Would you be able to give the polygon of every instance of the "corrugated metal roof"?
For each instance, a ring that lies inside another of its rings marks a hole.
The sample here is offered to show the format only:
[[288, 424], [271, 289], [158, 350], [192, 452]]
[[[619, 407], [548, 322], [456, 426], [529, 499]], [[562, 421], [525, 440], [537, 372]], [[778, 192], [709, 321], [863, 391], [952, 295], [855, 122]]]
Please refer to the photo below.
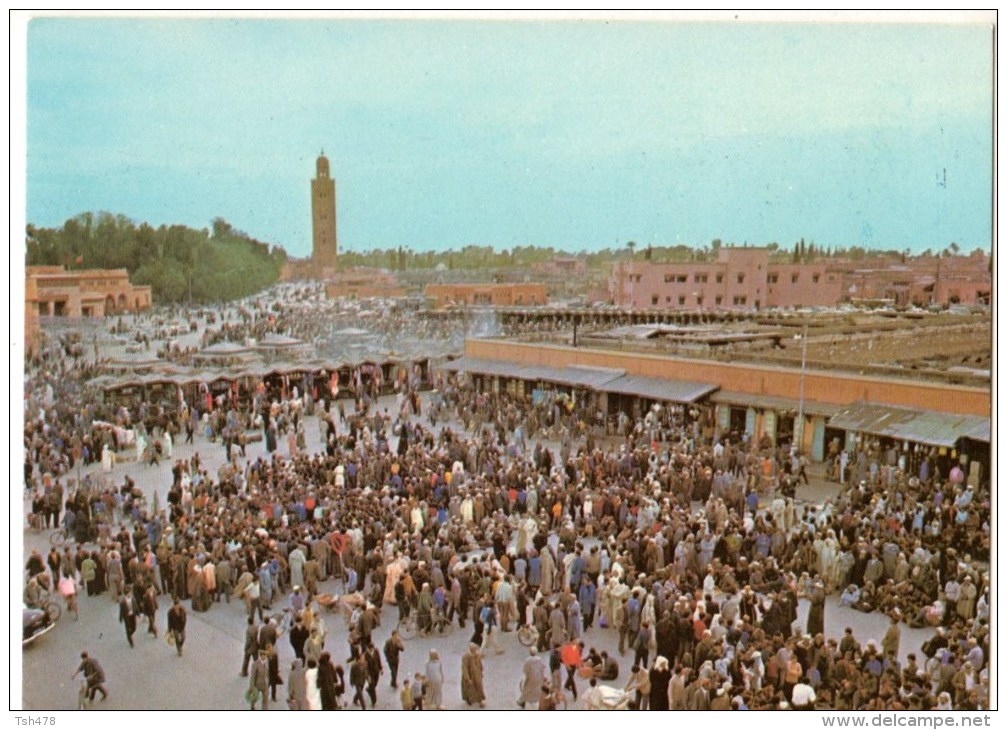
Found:
[[963, 435], [967, 438], [977, 441], [991, 443], [991, 420], [983, 419], [982, 422], [977, 422], [973, 428]]
[[[781, 411], [800, 410], [800, 400], [782, 397], [731, 391], [720, 390], [711, 397], [711, 401], [718, 404], [749, 406], [762, 409]], [[805, 400], [803, 407], [804, 413], [812, 415], [832, 416], [842, 410], [844, 406], [822, 403], [817, 401]]]
[[669, 380], [644, 376], [626, 375], [624, 369], [575, 365], [562, 368], [534, 365], [523, 365], [512, 362], [479, 358], [464, 357], [438, 366], [443, 370], [474, 373], [503, 377], [511, 377], [529, 381], [542, 381], [576, 387], [585, 387], [596, 391], [626, 394], [669, 402], [690, 403], [719, 388], [715, 384], [690, 381]]
[[646, 376], [627, 375], [606, 383], [604, 388], [605, 392], [636, 396], [661, 401], [681, 403], [692, 403], [718, 389], [716, 384], [690, 381], [671, 380]]
[[921, 410], [868, 402], [858, 402], [845, 408], [830, 419], [830, 427], [938, 446], [953, 447], [962, 436], [982, 441], [989, 438], [989, 419], [980, 416], [957, 414], [927, 410]]
[[469, 357], [465, 356], [439, 365], [440, 369], [455, 372], [466, 372], [492, 376], [514, 378], [529, 381], [542, 381], [564, 385], [596, 389], [608, 382], [623, 375], [625, 371], [620, 369], [598, 368], [587, 366], [573, 366], [562, 368], [540, 365], [530, 365], [509, 361]]
[[625, 370], [621, 369], [574, 365], [561, 368], [550, 368], [553, 372], [552, 376], [541, 378], [546, 380], [576, 387], [584, 387], [596, 390], [604, 390], [607, 383], [625, 375]]
[[529, 368], [519, 363], [507, 361], [463, 356], [455, 360], [443, 363], [438, 369], [454, 372], [462, 372], [504, 377], [525, 378], [520, 372]]

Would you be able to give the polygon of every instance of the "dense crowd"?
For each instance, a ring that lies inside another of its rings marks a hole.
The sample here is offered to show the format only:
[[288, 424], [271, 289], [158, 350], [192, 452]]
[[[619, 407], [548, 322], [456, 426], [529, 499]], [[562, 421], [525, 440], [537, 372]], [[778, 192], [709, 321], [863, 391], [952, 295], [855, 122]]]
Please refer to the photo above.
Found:
[[[552, 706], [563, 691], [594, 696], [601, 681], [625, 686], [640, 709], [975, 709], [989, 706], [989, 578], [990, 499], [988, 486], [969, 487], [960, 468], [943, 473], [929, 462], [909, 475], [865, 442], [837, 498], [815, 506], [795, 498], [807, 463], [791, 450], [718, 434], [697, 414], [673, 407], [620, 416], [612, 433], [592, 404], [552, 397], [532, 401], [476, 390], [465, 377], [443, 378], [433, 400], [404, 382], [394, 408], [364, 399], [332, 402], [328, 393], [259, 391], [254, 399], [147, 405], [135, 416], [143, 435], [174, 467], [165, 505], [154, 504], [129, 480], [119, 486], [103, 478], [78, 479], [78, 469], [117, 451], [113, 432], [92, 425], [109, 414], [85, 399], [79, 385], [90, 367], [72, 347], [56, 345], [28, 365], [25, 411], [25, 481], [36, 522], [63, 526], [80, 543], [28, 559], [26, 601], [70, 579], [147, 617], [149, 631], [157, 632], [158, 596], [172, 596], [200, 613], [236, 598], [249, 613], [241, 669], [249, 675], [249, 703], [274, 701], [281, 682], [275, 621], [264, 620], [270, 607], [291, 604], [295, 617], [288, 635], [296, 657], [285, 681], [290, 707], [329, 709], [349, 703], [373, 707], [386, 664], [396, 689], [400, 638], [394, 635], [379, 651], [372, 637], [386, 603], [426, 632], [440, 619], [472, 627], [471, 649], [463, 658], [463, 696], [468, 704], [484, 703], [482, 658], [499, 649], [498, 634], [528, 624], [538, 634], [522, 676], [494, 680], [521, 682], [521, 706]], [[834, 593], [844, 605], [889, 616], [885, 635], [826, 634], [826, 597]], [[319, 612], [320, 584], [333, 577], [359, 602], [347, 607], [348, 647], [339, 646]], [[442, 707], [439, 656], [401, 686], [402, 707]], [[922, 655], [899, 660], [901, 624], [935, 627]], [[174, 459], [170, 446], [195, 437], [201, 449], [224, 448], [226, 460], [212, 471], [200, 456]], [[597, 631], [615, 632], [624, 663], [589, 646]], [[253, 438], [265, 441], [266, 455], [246, 458], [244, 447]], [[317, 427], [324, 450], [309, 452], [304, 434]], [[803, 627], [796, 621], [799, 600], [810, 605]]]

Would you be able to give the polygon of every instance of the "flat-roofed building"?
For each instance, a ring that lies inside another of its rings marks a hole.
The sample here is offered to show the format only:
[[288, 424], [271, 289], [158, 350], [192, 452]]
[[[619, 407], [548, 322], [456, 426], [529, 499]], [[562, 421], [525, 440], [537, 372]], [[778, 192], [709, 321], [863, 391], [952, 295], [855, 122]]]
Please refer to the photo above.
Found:
[[152, 303], [151, 287], [130, 284], [127, 269], [89, 269], [68, 271], [62, 266], [28, 266], [26, 272], [25, 304], [27, 310], [33, 310], [39, 316], [96, 317], [125, 312], [134, 312], [148, 309]]
[[622, 261], [614, 264], [609, 283], [609, 298], [617, 305], [641, 309], [651, 308], [689, 310], [693, 311], [790, 307], [834, 306], [846, 301], [867, 300], [888, 300], [897, 305], [990, 304], [992, 288], [988, 257], [980, 252], [967, 256], [921, 257], [902, 260], [880, 257], [856, 261], [826, 258], [807, 263], [771, 263], [769, 248], [719, 248], [717, 261], [704, 262], [658, 263], [646, 261]]
[[443, 308], [449, 306], [535, 306], [547, 304], [547, 285], [540, 283], [515, 283], [497, 284], [485, 283], [483, 284], [429, 284], [424, 289], [424, 296], [432, 301], [435, 308]]

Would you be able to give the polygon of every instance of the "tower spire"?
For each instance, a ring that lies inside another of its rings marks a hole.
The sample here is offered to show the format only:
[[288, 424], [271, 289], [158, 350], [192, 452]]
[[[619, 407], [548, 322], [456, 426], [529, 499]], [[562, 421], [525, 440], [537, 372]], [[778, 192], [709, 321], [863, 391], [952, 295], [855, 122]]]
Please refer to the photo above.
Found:
[[330, 176], [329, 159], [324, 156], [324, 148], [316, 162], [316, 176], [311, 182], [311, 201], [313, 230], [312, 261], [320, 267], [335, 267], [337, 258], [336, 207], [336, 199], [335, 180]]

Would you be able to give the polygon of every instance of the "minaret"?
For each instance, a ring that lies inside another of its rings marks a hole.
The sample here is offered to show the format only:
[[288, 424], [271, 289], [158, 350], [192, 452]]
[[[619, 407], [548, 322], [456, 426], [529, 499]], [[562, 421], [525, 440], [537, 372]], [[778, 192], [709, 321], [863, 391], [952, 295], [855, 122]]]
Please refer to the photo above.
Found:
[[313, 234], [312, 262], [320, 266], [335, 267], [337, 259], [335, 180], [330, 177], [329, 162], [323, 150], [316, 162], [316, 176], [311, 182], [311, 191]]

